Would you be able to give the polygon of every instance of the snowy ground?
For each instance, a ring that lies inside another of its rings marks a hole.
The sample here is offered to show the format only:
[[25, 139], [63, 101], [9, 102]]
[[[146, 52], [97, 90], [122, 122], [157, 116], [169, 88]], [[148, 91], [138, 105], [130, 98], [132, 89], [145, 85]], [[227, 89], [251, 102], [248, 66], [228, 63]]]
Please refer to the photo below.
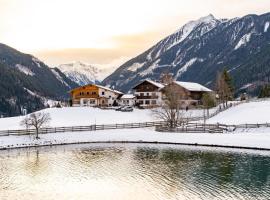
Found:
[[[238, 129], [234, 132], [230, 133], [217, 134], [203, 133], [164, 133], [156, 132], [150, 128], [144, 129], [133, 129], [111, 130], [87, 132], [81, 132], [59, 133], [47, 134], [41, 135], [41, 140], [34, 140], [32, 136], [10, 136], [0, 137], [0, 148], [12, 148], [28, 146], [78, 143], [95, 142], [111, 142], [115, 141], [122, 142], [154, 142], [190, 144], [213, 145], [258, 148], [265, 148], [270, 150], [270, 128]], [[152, 110], [136, 110], [133, 112], [119, 112], [112, 110], [103, 110], [96, 108], [88, 108], [51, 108], [44, 111], [51, 114], [52, 120], [50, 126], [72, 126], [96, 124], [111, 124], [118, 123], [139, 122], [152, 121], [157, 120], [153, 115]], [[255, 102], [245, 103], [229, 109], [206, 121], [210, 123], [240, 124], [249, 123], [270, 123], [270, 101]], [[0, 130], [9, 129], [20, 129], [19, 123], [24, 117], [0, 118]], [[198, 110], [191, 110], [184, 114], [191, 116], [201, 116], [204, 111]]]
[[[153, 112], [147, 109], [143, 110], [136, 109], [132, 112], [123, 112], [112, 110], [103, 110], [98, 108], [86, 107], [66, 107], [64, 108], [50, 108], [42, 110], [41, 112], [49, 113], [52, 119], [49, 125], [52, 127], [71, 126], [85, 126], [95, 124], [111, 124], [147, 122], [160, 120], [153, 116]], [[11, 130], [24, 129], [20, 125], [20, 121], [24, 120], [24, 116], [18, 116], [20, 117], [0, 118], [0, 130]], [[190, 117], [190, 116], [194, 117], [203, 116], [203, 110], [190, 110], [187, 112], [183, 111], [186, 116]], [[209, 112], [214, 112], [215, 110], [214, 108]]]
[[214, 123], [233, 124], [231, 125], [238, 124], [244, 124], [248, 123], [252, 124], [261, 123], [270, 123], [270, 101], [263, 101], [259, 102], [254, 102], [244, 103], [237, 106], [231, 108], [223, 112], [222, 112], [206, 121], [208, 122], [206, 123]]
[[41, 139], [37, 140], [33, 140], [33, 136], [8, 136], [0, 138], [0, 148], [14, 148], [19, 147], [48, 145], [59, 144], [84, 143], [89, 142], [143, 142], [154, 142], [173, 143], [207, 145], [219, 145], [231, 147], [231, 146], [238, 147], [261, 148], [270, 149], [270, 132], [266, 133], [262, 130], [259, 129], [254, 132], [248, 132], [226, 133], [221, 134], [199, 133], [163, 133], [154, 131], [152, 128], [147, 128], [143, 129], [134, 129], [101, 131], [89, 132], [80, 132], [49, 134], [40, 135]]

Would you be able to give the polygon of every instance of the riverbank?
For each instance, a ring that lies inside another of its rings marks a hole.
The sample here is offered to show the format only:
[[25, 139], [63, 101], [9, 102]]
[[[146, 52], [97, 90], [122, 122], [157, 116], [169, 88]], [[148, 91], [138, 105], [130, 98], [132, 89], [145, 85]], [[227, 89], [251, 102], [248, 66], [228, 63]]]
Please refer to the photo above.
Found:
[[26, 135], [22, 136], [5, 136], [0, 138], [0, 149], [7, 149], [40, 146], [62, 145], [67, 144], [99, 143], [149, 143], [172, 144], [206, 146], [220, 147], [237, 148], [249, 149], [266, 150], [270, 150], [270, 128], [261, 128], [245, 130], [238, 130], [232, 133], [213, 134], [211, 133], [163, 133], [157, 132], [152, 128], [145, 128], [143, 129], [132, 129], [110, 130], [87, 132], [72, 132], [60, 133], [44, 134], [40, 135], [40, 139], [36, 140], [33, 136]]

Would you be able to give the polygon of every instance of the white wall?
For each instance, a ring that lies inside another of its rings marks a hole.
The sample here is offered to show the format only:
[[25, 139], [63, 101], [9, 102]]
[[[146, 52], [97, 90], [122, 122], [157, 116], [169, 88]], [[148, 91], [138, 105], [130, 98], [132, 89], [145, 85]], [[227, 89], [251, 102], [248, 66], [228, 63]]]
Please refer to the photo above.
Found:
[[[99, 89], [99, 96], [102, 97], [108, 98], [108, 105], [111, 106], [112, 106], [114, 101], [117, 99], [118, 96], [119, 95], [111, 91], [100, 88]], [[102, 94], [104, 91], [104, 95]]]

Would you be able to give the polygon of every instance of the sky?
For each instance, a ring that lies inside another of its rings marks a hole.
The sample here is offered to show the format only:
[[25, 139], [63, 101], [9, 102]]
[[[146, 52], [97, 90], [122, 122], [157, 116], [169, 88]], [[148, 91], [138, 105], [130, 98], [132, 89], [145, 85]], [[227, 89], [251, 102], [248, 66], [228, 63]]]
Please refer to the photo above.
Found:
[[229, 18], [240, 17], [249, 14], [262, 14], [270, 11], [270, 0], [0, 0], [0, 43], [6, 44], [23, 52], [32, 54], [49, 65], [52, 66], [73, 61], [80, 61], [96, 65], [100, 67], [117, 67], [124, 62], [144, 51], [191, 20], [195, 20], [206, 15], [212, 14], [217, 18]]

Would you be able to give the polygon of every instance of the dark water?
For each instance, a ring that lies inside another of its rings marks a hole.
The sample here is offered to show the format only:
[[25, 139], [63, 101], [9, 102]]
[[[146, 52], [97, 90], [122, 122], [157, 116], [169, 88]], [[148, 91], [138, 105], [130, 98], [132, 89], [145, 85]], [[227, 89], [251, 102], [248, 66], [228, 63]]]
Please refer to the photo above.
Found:
[[104, 200], [108, 199], [119, 200], [143, 200], [147, 199], [152, 200], [188, 199], [192, 200], [201, 199], [254, 199], [263, 200], [270, 199], [270, 152], [251, 151], [247, 152], [233, 151], [221, 149], [199, 148], [175, 146], [133, 145], [129, 144], [123, 145], [101, 145], [82, 145], [40, 148], [36, 149], [3, 151], [0, 152], [0, 199], [81, 199]]

